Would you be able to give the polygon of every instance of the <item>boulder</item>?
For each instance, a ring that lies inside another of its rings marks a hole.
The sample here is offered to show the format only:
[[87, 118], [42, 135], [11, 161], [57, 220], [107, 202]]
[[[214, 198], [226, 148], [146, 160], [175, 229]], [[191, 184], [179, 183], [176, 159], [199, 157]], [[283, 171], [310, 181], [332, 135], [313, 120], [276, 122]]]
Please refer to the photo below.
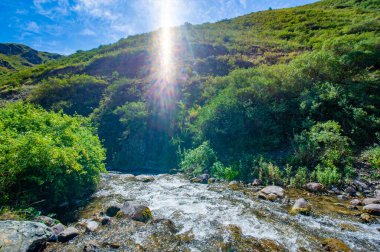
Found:
[[347, 196], [342, 194], [343, 195], [339, 195], [336, 197], [340, 200], [346, 200], [349, 198]]
[[116, 216], [116, 215], [120, 210], [122, 206], [123, 205], [111, 205], [113, 206], [109, 206], [106, 211], [106, 215], [110, 217], [112, 217]]
[[320, 183], [312, 182], [311, 183], [307, 183], [305, 186], [306, 189], [311, 192], [322, 192], [324, 190], [324, 186]]
[[53, 231], [49, 227], [42, 223], [37, 222], [23, 221], [0, 221], [0, 252], [26, 251], [40, 251], [46, 246], [46, 242], [54, 236]]
[[69, 227], [64, 230], [64, 231], [59, 234], [58, 235], [58, 241], [61, 242], [66, 242], [74, 238], [79, 235], [79, 231], [75, 228], [73, 227]]
[[252, 181], [252, 186], [261, 186], [262, 185], [262, 181], [258, 179], [254, 179], [253, 183]]
[[364, 213], [360, 215], [360, 220], [364, 223], [370, 223], [374, 221], [375, 219], [374, 217], [367, 213]]
[[310, 214], [311, 210], [311, 206], [310, 205], [304, 198], [301, 198], [296, 200], [290, 212], [292, 214], [304, 214], [306, 215]]
[[368, 204], [370, 205], [365, 205], [363, 208], [363, 212], [366, 213], [373, 215], [377, 215], [380, 216], [380, 204]]
[[273, 195], [280, 198], [284, 197], [284, 189], [278, 186], [266, 186], [268, 187], [264, 187], [261, 191], [260, 189], [259, 195], [264, 196], [264, 198], [272, 197], [273, 199]]
[[380, 190], [375, 190], [374, 193], [374, 197], [376, 198], [380, 198]]
[[144, 175], [138, 175], [137, 177], [136, 175], [136, 180], [142, 182], [146, 183], [148, 182], [152, 182], [156, 179], [152, 176]]
[[232, 190], [236, 190], [239, 189], [239, 182], [235, 181], [231, 181], [230, 183], [229, 181], [228, 188]]
[[65, 226], [63, 224], [59, 223], [60, 224], [57, 224], [50, 228], [53, 230], [53, 231], [55, 235], [57, 235], [64, 231], [65, 230]]
[[342, 241], [338, 239], [332, 238], [326, 238], [322, 243], [322, 245], [325, 251], [334, 252], [352, 252], [352, 250]]
[[215, 178], [209, 178], [208, 180], [208, 184], [211, 184], [216, 182], [218, 180]]
[[90, 241], [84, 246], [83, 251], [84, 252], [99, 252], [100, 250], [100, 245], [95, 241]]
[[202, 174], [202, 175], [195, 177], [189, 180], [193, 183], [208, 183], [209, 178], [210, 180], [210, 175], [208, 174]]
[[346, 193], [351, 196], [355, 196], [356, 195], [356, 191], [354, 187], [350, 186], [348, 186], [345, 190]]
[[98, 229], [99, 225], [98, 222], [91, 220], [89, 221], [85, 221], [84, 224], [85, 228], [87, 232], [94, 232]]
[[356, 206], [354, 207], [361, 205], [362, 205], [362, 201], [358, 199], [354, 199], [350, 201], [350, 205], [352, 206]]
[[376, 204], [380, 204], [380, 198], [365, 198], [363, 201], [363, 205]]
[[51, 227], [55, 225], [58, 221], [47, 216], [39, 216], [33, 220], [36, 220], [34, 221], [40, 222], [44, 224], [49, 227]]
[[368, 185], [364, 182], [358, 180], [354, 180], [353, 183], [353, 184], [357, 190], [361, 191], [366, 190], [368, 189]]
[[125, 202], [123, 206], [116, 216], [121, 217], [128, 217], [136, 221], [145, 222], [146, 222], [153, 219], [151, 212], [149, 208], [145, 206], [137, 204], [133, 202]]

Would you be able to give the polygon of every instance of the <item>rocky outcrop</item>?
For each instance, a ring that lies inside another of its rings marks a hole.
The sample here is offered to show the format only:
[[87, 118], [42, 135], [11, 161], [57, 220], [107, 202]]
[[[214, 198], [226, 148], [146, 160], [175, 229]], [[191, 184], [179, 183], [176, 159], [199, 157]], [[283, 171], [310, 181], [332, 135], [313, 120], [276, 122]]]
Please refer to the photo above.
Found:
[[259, 195], [258, 193], [259, 198], [261, 198], [273, 201], [279, 198], [283, 198], [284, 196], [284, 189], [278, 186], [268, 186], [259, 191]]
[[65, 226], [62, 224], [60, 223], [55, 225], [50, 229], [52, 229], [55, 235], [57, 235], [64, 231], [65, 230]]
[[324, 190], [324, 186], [320, 183], [312, 182], [311, 183], [307, 183], [305, 186], [306, 189], [311, 192], [322, 192]]
[[79, 231], [76, 228], [72, 227], [68, 227], [62, 232], [58, 235], [58, 241], [61, 242], [66, 242], [74, 238], [79, 235]]
[[193, 183], [208, 183], [208, 181], [210, 177], [210, 175], [208, 174], [202, 174], [202, 175], [195, 177], [189, 180]]
[[380, 204], [368, 204], [363, 207], [363, 212], [366, 213], [373, 215], [377, 215], [380, 216]]
[[300, 214], [309, 215], [311, 211], [311, 207], [309, 203], [303, 198], [301, 198], [296, 200], [290, 212], [292, 214]]
[[136, 221], [145, 222], [146, 222], [153, 219], [150, 209], [148, 207], [134, 203], [135, 202], [125, 202], [123, 206], [119, 212], [118, 211], [117, 217], [128, 217]]
[[363, 201], [363, 205], [376, 204], [380, 204], [380, 198], [365, 198]]
[[136, 180], [139, 181], [146, 183], [151, 182], [152, 182], [156, 179], [152, 176], [144, 175], [138, 175], [140, 176], [136, 176]]
[[42, 250], [45, 246], [47, 241], [54, 236], [53, 231], [43, 223], [26, 221], [0, 221], [0, 251], [4, 252], [25, 251], [38, 251]]
[[352, 252], [352, 250], [342, 241], [338, 239], [332, 238], [326, 238], [322, 243], [322, 245], [325, 251], [334, 252]]

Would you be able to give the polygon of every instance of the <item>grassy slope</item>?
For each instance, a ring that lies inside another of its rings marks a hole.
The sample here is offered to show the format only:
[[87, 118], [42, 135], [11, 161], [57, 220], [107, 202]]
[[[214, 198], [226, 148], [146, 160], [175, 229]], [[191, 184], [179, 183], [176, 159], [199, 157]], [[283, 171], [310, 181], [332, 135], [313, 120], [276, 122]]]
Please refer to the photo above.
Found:
[[[337, 1], [327, 0], [300, 7], [254, 13], [233, 19], [220, 21], [214, 24], [192, 25], [185, 25], [177, 29], [177, 43], [184, 47], [180, 54], [181, 57], [188, 56], [183, 63], [188, 66], [199, 60], [215, 56], [218, 62], [225, 62], [229, 60], [238, 61], [232, 68], [220, 73], [207, 72], [203, 75], [224, 75], [234, 68], [263, 64], [273, 64], [290, 61], [294, 56], [303, 52], [321, 47], [321, 43], [328, 38], [344, 36], [354, 36], [358, 39], [362, 36], [374, 36], [379, 33], [380, 28], [378, 0], [363, 1], [345, 0]], [[88, 51], [78, 53], [28, 69], [24, 69], [17, 73], [12, 73], [2, 76], [0, 83], [0, 92], [4, 95], [17, 93], [25, 85], [32, 85], [50, 76], [69, 73], [84, 73], [100, 76], [110, 76], [116, 69], [121, 76], [126, 76], [130, 78], [143, 78], [147, 74], [135, 74], [148, 72], [140, 69], [146, 69], [154, 46], [152, 46], [156, 32], [129, 37], [111, 45], [104, 46]], [[115, 62], [122, 63], [117, 66]]]

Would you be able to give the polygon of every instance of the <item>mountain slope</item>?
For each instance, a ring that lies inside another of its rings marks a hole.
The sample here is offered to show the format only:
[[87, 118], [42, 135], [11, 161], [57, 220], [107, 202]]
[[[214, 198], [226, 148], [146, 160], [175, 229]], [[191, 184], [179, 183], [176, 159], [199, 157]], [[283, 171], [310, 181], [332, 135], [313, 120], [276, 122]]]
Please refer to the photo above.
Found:
[[133, 36], [113, 44], [78, 53], [15, 73], [4, 75], [0, 80], [0, 97], [5, 101], [22, 99], [56, 111], [87, 116], [97, 125], [99, 134], [107, 150], [107, 164], [114, 169], [138, 169], [165, 170], [178, 167], [192, 175], [207, 172], [222, 178], [235, 179], [259, 178], [267, 183], [301, 184], [308, 180], [318, 181], [327, 185], [342, 183], [356, 174], [358, 169], [364, 167], [371, 175], [379, 173], [378, 161], [380, 128], [380, 2], [372, 0], [326, 0], [301, 7], [259, 12], [211, 24], [194, 25], [188, 24], [172, 29], [172, 68], [163, 74], [160, 65], [160, 31]]
[[10, 72], [14, 72], [25, 68], [30, 67], [41, 64], [53, 59], [57, 59], [61, 57], [61, 55], [52, 53], [42, 52], [37, 51], [27, 46], [19, 44], [9, 43], [0, 43], [0, 75]]

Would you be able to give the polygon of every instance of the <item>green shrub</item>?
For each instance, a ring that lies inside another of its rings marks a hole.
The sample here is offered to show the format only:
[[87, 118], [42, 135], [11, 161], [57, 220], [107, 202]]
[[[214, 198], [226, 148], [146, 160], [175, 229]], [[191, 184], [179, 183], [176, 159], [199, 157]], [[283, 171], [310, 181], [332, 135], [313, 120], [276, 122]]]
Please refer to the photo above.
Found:
[[339, 167], [343, 168], [349, 161], [350, 155], [351, 153], [349, 143], [349, 139], [341, 134], [341, 126], [336, 122], [332, 121], [328, 121], [324, 123], [318, 123], [311, 127], [309, 131], [304, 131], [295, 137], [296, 146], [296, 159], [302, 164], [307, 166], [312, 169], [320, 164], [325, 167]]
[[221, 179], [225, 179], [228, 181], [230, 181], [236, 179], [239, 175], [239, 171], [235, 170], [233, 167], [229, 166], [228, 167], [224, 166], [221, 162], [215, 162], [212, 167], [211, 171], [211, 175], [216, 178]]
[[259, 157], [261, 158], [257, 159], [253, 168], [252, 176], [259, 179], [265, 184], [283, 184], [284, 173], [280, 169], [279, 167], [270, 162], [265, 161], [263, 157]]
[[300, 167], [296, 172], [294, 176], [290, 180], [290, 185], [296, 187], [296, 188], [300, 188], [306, 184], [308, 179], [307, 174], [307, 168], [305, 167]]
[[340, 183], [341, 181], [341, 175], [338, 171], [336, 167], [326, 167], [324, 168], [318, 165], [315, 171], [314, 172], [315, 174], [313, 175], [319, 183], [320, 183], [326, 186], [336, 185]]
[[374, 145], [374, 146], [363, 152], [360, 157], [363, 162], [367, 162], [374, 171], [377, 171], [379, 177], [380, 175], [380, 146], [378, 145]]
[[217, 160], [215, 152], [213, 151], [208, 142], [203, 142], [201, 145], [194, 149], [184, 151], [180, 164], [181, 170], [186, 173], [195, 176], [199, 175], [205, 172], [210, 172], [213, 165]]
[[0, 200], [1, 204], [27, 205], [34, 202], [41, 202], [45, 206], [53, 207], [60, 203], [83, 197], [94, 190], [99, 181], [99, 173], [106, 170], [103, 162], [105, 153], [98, 138], [95, 134], [95, 130], [87, 119], [78, 116], [72, 117], [60, 113], [48, 112], [29, 104], [19, 103], [13, 103], [0, 108], [0, 189], [1, 193]]

